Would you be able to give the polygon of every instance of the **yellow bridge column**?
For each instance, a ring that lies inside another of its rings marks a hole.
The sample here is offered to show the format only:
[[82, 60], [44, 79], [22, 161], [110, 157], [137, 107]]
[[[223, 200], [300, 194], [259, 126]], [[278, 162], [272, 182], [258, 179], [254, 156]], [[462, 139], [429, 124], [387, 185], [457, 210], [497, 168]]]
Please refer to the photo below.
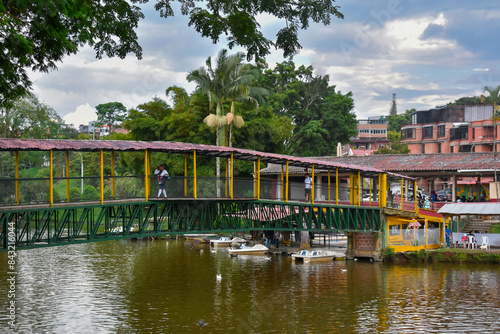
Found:
[[234, 178], [233, 174], [234, 170], [234, 154], [235, 153], [231, 152], [230, 161], [230, 198], [233, 199], [234, 193]]
[[312, 164], [312, 173], [311, 190], [311, 203], [314, 204], [314, 199], [315, 187], [314, 176], [315, 178], [314, 171], [314, 164]]
[[403, 197], [404, 191], [404, 180], [402, 177], [401, 182], [401, 186], [400, 201], [401, 211], [403, 211], [404, 199], [403, 200], [404, 195]]
[[70, 202], [70, 183], [69, 176], [70, 178], [69, 167], [69, 151], [66, 151], [65, 154], [66, 160], [65, 164], [66, 168], [65, 178], [66, 176], [66, 201], [69, 202]]
[[417, 182], [415, 179], [414, 184], [414, 195], [415, 207], [415, 211], [418, 215], [419, 212], [418, 201], [418, 191]]
[[380, 207], [384, 208], [387, 207], [387, 174], [385, 174], [381, 173], [380, 175], [379, 173], [380, 181], [381, 181], [379, 185], [380, 191], [380, 195], [379, 199]]
[[193, 150], [193, 195], [194, 199], [197, 199], [197, 179], [196, 162], [196, 150]]
[[358, 206], [361, 206], [361, 202], [362, 196], [361, 197], [362, 187], [362, 181], [360, 172], [358, 169], [357, 182], [357, 195], [358, 201], [357, 201]]
[[256, 169], [257, 167], [257, 199], [260, 200], [260, 187], [261, 183], [260, 176], [260, 157], [258, 157], [257, 164]]
[[104, 202], [104, 158], [103, 151], [101, 148], [100, 153], [100, 203], [103, 204]]
[[225, 197], [228, 198], [229, 196], [229, 187], [228, 183], [229, 173], [229, 162], [228, 158], [226, 158], [225, 169]]
[[149, 170], [148, 155], [148, 151], [147, 148], [144, 152], [144, 160], [145, 178], [144, 180], [145, 186], [144, 185], [145, 190], [145, 201], [148, 201], [150, 191], [149, 188]]
[[15, 179], [16, 177], [15, 186], [15, 191], [16, 205], [19, 205], [20, 203], [19, 188], [19, 151], [15, 151]]
[[50, 172], [49, 183], [50, 181], [49, 188], [49, 202], [50, 206], [53, 206], [54, 202], [53, 191], [53, 152], [51, 149], [49, 152], [49, 168]]
[[288, 190], [289, 184], [288, 186], [289, 172], [289, 162], [287, 159], [286, 164], [286, 172], [285, 189], [285, 201], [288, 202]]
[[349, 204], [352, 205], [354, 204], [354, 196], [355, 192], [354, 183], [354, 176], [352, 172], [350, 172], [349, 175]]
[[113, 151], [111, 151], [111, 185], [112, 199], [115, 199], [115, 160], [115, 152]]
[[330, 205], [331, 201], [331, 172], [332, 171], [328, 170], [328, 202]]
[[369, 205], [371, 208], [372, 200], [372, 179], [370, 176], [369, 181]]
[[184, 196], [187, 197], [188, 195], [188, 154], [185, 154], [185, 160], [184, 177]]
[[283, 200], [284, 198], [284, 167], [285, 166], [281, 165], [281, 177], [280, 175], [281, 187], [280, 186], [281, 193], [280, 200]]
[[339, 170], [337, 166], [336, 171], [336, 205], [339, 205]]

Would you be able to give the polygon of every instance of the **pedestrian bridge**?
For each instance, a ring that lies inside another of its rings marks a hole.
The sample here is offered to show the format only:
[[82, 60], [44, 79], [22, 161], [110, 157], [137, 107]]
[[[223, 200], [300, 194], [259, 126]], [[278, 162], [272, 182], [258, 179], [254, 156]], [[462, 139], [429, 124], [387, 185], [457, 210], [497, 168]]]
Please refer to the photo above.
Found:
[[0, 249], [4, 251], [8, 250], [121, 239], [156, 237], [189, 233], [226, 233], [270, 230], [291, 231], [308, 231], [326, 233], [356, 231], [376, 232], [381, 230], [380, 208], [374, 207], [340, 206], [327, 204], [315, 204], [296, 202], [217, 199], [168, 199], [170, 200], [117, 202], [76, 205], [59, 205], [44, 208], [26, 207], [8, 207], [0, 210]]

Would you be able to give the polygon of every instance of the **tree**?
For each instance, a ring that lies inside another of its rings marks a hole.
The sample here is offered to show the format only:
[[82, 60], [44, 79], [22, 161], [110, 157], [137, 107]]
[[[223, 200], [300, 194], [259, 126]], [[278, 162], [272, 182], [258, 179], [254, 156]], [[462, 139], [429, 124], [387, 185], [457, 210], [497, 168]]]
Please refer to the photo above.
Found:
[[396, 93], [393, 93], [393, 98], [391, 104], [389, 115], [396, 115], [397, 113], [397, 106], [396, 97]]
[[472, 97], [462, 97], [458, 99], [453, 102], [448, 103], [448, 106], [457, 105], [477, 105], [484, 104], [480, 97], [474, 96]]
[[0, 118], [1, 136], [5, 138], [32, 138], [36, 139], [51, 138], [57, 138], [63, 130], [63, 121], [55, 110], [49, 106], [40, 102], [36, 96], [28, 93], [27, 95], [12, 102], [10, 106], [0, 106]]
[[144, 141], [155, 141], [164, 140], [165, 130], [164, 120], [172, 111], [169, 105], [164, 101], [156, 97], [152, 101], [139, 105], [136, 109], [131, 109], [127, 118], [123, 121], [122, 126], [130, 131], [132, 139]]
[[127, 111], [125, 107], [122, 103], [116, 102], [110, 102], [105, 104], [100, 104], [96, 107], [98, 119], [97, 120], [97, 125], [106, 125], [110, 128], [110, 133], [113, 133], [114, 125], [125, 120], [127, 115]]
[[[0, 3], [1, 40], [2, 52], [0, 52], [0, 101], [7, 103], [25, 94], [30, 88], [32, 83], [25, 69], [30, 68], [35, 71], [47, 72], [56, 69], [56, 63], [66, 55], [77, 53], [83, 45], [88, 44], [93, 47], [99, 59], [104, 55], [123, 58], [129, 53], [134, 53], [140, 60], [142, 53], [135, 30], [144, 15], [136, 4], [149, 2], [146, 0], [133, 0], [71, 1], [67, 0], [51, 1], [7, 0]], [[343, 18], [343, 14], [339, 12], [334, 0], [300, 1], [283, 3], [263, 2], [258, 0], [238, 1], [229, 1], [217, 0], [206, 2], [197, 2], [189, 0], [179, 0], [182, 15], [189, 16], [189, 25], [204, 37], [209, 37], [214, 43], [218, 42], [222, 35], [227, 35], [229, 49], [239, 45], [247, 50], [247, 59], [264, 57], [270, 53], [271, 46], [283, 50], [285, 57], [293, 56], [302, 48], [298, 40], [299, 29], [308, 29], [310, 22], [330, 24], [332, 17]], [[276, 34], [275, 42], [264, 36], [256, 19], [260, 14], [266, 14], [276, 17], [284, 26]], [[161, 18], [173, 16], [172, 0], [156, 0], [155, 8], [159, 11]]]
[[407, 144], [402, 144], [401, 141], [401, 132], [397, 131], [388, 131], [387, 136], [388, 139], [392, 141], [392, 142], [389, 148], [380, 148], [376, 151], [372, 152], [375, 154], [406, 154], [410, 153], [410, 151]]
[[357, 132], [357, 123], [355, 114], [353, 113], [354, 103], [351, 92], [344, 95], [340, 92], [335, 92], [335, 86], [329, 86], [329, 76], [314, 75], [312, 66], [307, 67], [303, 66], [296, 68], [292, 60], [277, 64], [274, 69], [264, 71], [263, 86], [273, 92], [269, 99], [269, 104], [278, 115], [290, 118], [295, 126], [291, 137], [286, 143], [287, 153], [302, 156], [314, 156], [331, 154], [336, 151], [337, 142], [347, 143]]
[[405, 113], [400, 114], [390, 115], [387, 118], [388, 127], [387, 131], [393, 131], [400, 132], [402, 126], [411, 124], [411, 114], [417, 110], [413, 108], [413, 109], [408, 110], [407, 109]]

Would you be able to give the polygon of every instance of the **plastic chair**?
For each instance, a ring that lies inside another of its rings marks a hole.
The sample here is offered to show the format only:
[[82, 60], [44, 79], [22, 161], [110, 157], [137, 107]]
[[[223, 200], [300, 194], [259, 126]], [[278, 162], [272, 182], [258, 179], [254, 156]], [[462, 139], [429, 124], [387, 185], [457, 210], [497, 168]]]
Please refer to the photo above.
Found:
[[489, 237], [487, 236], [483, 236], [481, 237], [482, 239], [482, 243], [481, 248], [484, 249], [490, 249], [489, 241]]
[[471, 236], [468, 236], [468, 248], [470, 249], [474, 249], [476, 248], [475, 237]]

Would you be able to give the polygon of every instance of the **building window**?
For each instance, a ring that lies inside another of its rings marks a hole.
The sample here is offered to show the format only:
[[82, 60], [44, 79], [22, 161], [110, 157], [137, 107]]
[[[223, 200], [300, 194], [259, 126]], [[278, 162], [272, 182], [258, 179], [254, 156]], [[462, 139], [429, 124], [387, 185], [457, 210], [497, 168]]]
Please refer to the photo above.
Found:
[[424, 127], [423, 130], [423, 138], [432, 138], [433, 136], [433, 127], [431, 126], [427, 126], [429, 127]]
[[404, 129], [402, 132], [402, 139], [409, 139], [414, 138], [414, 129], [412, 128], [408, 128], [410, 129]]
[[417, 124], [417, 113], [413, 113], [411, 116], [411, 120], [412, 120], [411, 124]]
[[460, 145], [459, 148], [459, 152], [471, 152], [471, 145]]
[[438, 137], [444, 137], [445, 135], [445, 125], [439, 125], [438, 128]]
[[437, 153], [441, 153], [441, 143], [437, 143]]
[[425, 153], [425, 144], [421, 144], [421, 153]]
[[460, 126], [462, 127], [454, 128], [450, 129], [450, 140], [455, 140], [468, 139], [468, 126]]

